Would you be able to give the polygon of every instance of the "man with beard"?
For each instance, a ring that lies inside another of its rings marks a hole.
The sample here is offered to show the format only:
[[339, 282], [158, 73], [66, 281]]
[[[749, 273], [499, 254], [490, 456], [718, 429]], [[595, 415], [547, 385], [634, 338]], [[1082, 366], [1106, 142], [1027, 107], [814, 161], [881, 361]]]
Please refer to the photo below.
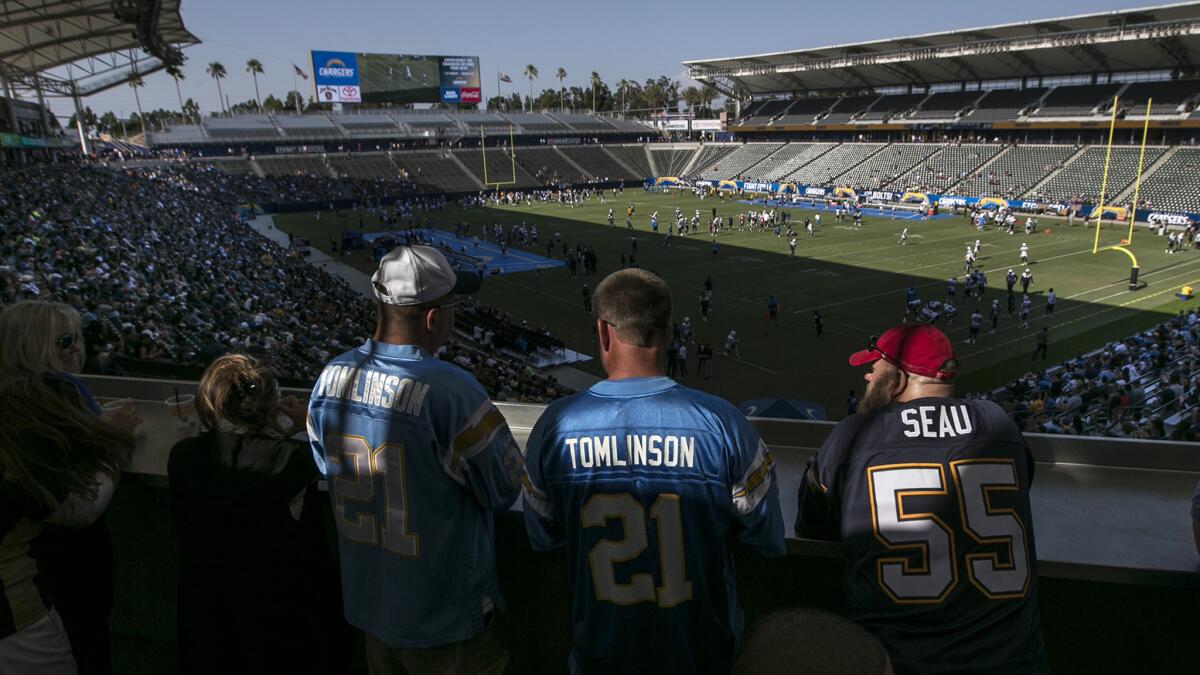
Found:
[[908, 323], [888, 330], [872, 346], [849, 357], [851, 366], [871, 365], [859, 412], [842, 420], [809, 463], [799, 489], [796, 528], [800, 536], [843, 541], [848, 615], [880, 638], [888, 648], [898, 675], [917, 673], [1045, 673], [1046, 663], [1037, 602], [1037, 572], [1029, 495], [1034, 469], [1033, 459], [1016, 424], [992, 401], [953, 398], [953, 383], [958, 367], [949, 339], [934, 326]]

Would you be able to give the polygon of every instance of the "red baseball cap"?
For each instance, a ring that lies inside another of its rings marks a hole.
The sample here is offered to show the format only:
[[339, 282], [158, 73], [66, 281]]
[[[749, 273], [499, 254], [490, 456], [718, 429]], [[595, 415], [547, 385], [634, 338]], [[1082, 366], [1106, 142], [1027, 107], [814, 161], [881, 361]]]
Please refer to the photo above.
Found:
[[957, 364], [950, 341], [940, 330], [931, 325], [918, 323], [898, 325], [886, 331], [870, 348], [853, 353], [848, 360], [851, 366], [859, 366], [871, 363], [882, 358], [907, 372], [942, 380], [953, 379], [957, 372]]

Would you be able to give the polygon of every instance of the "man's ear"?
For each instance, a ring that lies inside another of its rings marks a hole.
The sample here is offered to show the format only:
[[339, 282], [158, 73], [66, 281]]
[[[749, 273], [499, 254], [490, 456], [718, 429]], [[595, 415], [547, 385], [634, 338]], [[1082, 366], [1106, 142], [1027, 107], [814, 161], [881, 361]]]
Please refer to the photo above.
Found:
[[602, 352], [606, 352], [610, 350], [613, 337], [611, 331], [611, 325], [601, 319], [596, 319], [597, 331], [600, 347]]
[[435, 308], [425, 310], [423, 320], [424, 326], [427, 331], [431, 333], [435, 333], [439, 324], [441, 312]]

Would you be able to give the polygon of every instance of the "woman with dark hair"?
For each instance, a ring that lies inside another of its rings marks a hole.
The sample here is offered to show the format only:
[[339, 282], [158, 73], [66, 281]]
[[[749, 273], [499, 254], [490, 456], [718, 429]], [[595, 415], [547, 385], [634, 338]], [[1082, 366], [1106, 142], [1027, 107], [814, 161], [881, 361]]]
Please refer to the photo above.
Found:
[[97, 520], [112, 496], [122, 468], [128, 463], [133, 447], [132, 435], [87, 412], [78, 390], [68, 382], [47, 374], [0, 384], [0, 577], [4, 591], [0, 598], [0, 672], [30, 674], [76, 674], [76, 657], [53, 598], [47, 594], [40, 563], [31, 553], [32, 544], [47, 524], [78, 528], [87, 527]]
[[[98, 514], [86, 527], [63, 529], [52, 524], [45, 527], [36, 543], [43, 590], [53, 601], [68, 635], [80, 672], [85, 675], [106, 675], [111, 672], [111, 649], [109, 619], [113, 603], [114, 560], [110, 533], [102, 514]], [[142, 419], [132, 404], [105, 414], [84, 383], [75, 376], [82, 370], [86, 354], [79, 313], [67, 304], [43, 301], [21, 301], [5, 307], [0, 316], [0, 385], [21, 381], [39, 382], [48, 377], [69, 386], [75, 393], [70, 399], [79, 411], [100, 418], [129, 435]]]
[[203, 374], [195, 404], [205, 432], [176, 443], [169, 458], [168, 473], [181, 550], [178, 619], [179, 673], [339, 672], [330, 649], [341, 613], [337, 588], [337, 576], [319, 518], [301, 508], [318, 475], [307, 441], [291, 439], [305, 430], [306, 407], [293, 396], [280, 398], [276, 378], [267, 364], [251, 356], [233, 353], [216, 359]]

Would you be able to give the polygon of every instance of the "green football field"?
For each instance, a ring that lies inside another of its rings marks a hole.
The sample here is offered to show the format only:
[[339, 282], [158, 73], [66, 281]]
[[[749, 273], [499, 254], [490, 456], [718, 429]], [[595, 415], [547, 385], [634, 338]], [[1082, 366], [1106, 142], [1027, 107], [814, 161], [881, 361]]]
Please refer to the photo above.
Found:
[[[545, 256], [545, 243], [557, 230], [572, 248], [578, 243], [595, 246], [600, 274], [571, 279], [566, 268], [542, 270], [539, 294], [533, 271], [488, 277], [479, 299], [535, 326], [545, 325], [576, 351], [595, 356], [594, 324], [582, 308], [581, 285], [595, 286], [604, 275], [620, 268], [620, 252], [630, 253], [632, 235], [638, 239], [638, 265], [666, 278], [676, 293], [675, 321], [690, 317], [697, 337], [710, 340], [716, 353], [712, 379], [702, 380], [695, 376], [695, 349], [690, 350], [687, 383], [737, 402], [752, 398], [779, 397], [805, 399], [825, 404], [830, 420], [844, 416], [847, 391], [862, 393], [864, 368], [850, 368], [846, 356], [904, 317], [905, 288], [915, 286], [922, 300], [945, 300], [948, 277], [962, 274], [964, 248], [979, 238], [983, 242], [976, 266], [987, 273], [989, 288], [980, 306], [986, 320], [992, 297], [1004, 300], [1004, 274], [1010, 266], [1019, 274], [1018, 248], [1023, 240], [1030, 244], [1032, 326], [1026, 331], [1004, 312], [994, 335], [987, 320], [977, 344], [966, 344], [968, 318], [976, 304], [958, 297], [959, 314], [952, 326], [940, 325], [952, 338], [960, 363], [959, 393], [989, 389], [1036, 367], [1053, 364], [1160, 322], [1164, 317], [1197, 305], [1174, 297], [1182, 285], [1200, 286], [1200, 253], [1190, 250], [1168, 256], [1164, 239], [1138, 229], [1131, 247], [1140, 262], [1141, 288], [1128, 291], [1130, 259], [1115, 250], [1092, 255], [1093, 228], [1043, 220], [1038, 233], [1010, 235], [991, 229], [981, 234], [962, 216], [924, 221], [866, 217], [860, 230], [825, 211], [812, 239], [803, 232], [803, 220], [817, 212], [789, 208], [800, 235], [796, 256], [791, 258], [786, 240], [764, 231], [722, 231], [715, 256], [706, 230], [712, 207], [723, 217], [765, 207], [714, 198], [700, 199], [687, 192], [660, 194], [633, 188], [603, 204], [595, 200], [576, 208], [547, 204], [462, 210], [454, 206], [427, 215], [444, 231], [465, 220], [477, 234], [483, 224], [527, 222], [538, 225], [540, 243], [529, 252]], [[307, 213], [275, 216], [277, 226], [325, 248], [342, 221], [326, 213], [320, 221]], [[689, 217], [700, 208], [703, 233], [674, 239], [668, 249], [662, 242], [676, 205]], [[714, 301], [709, 323], [700, 322], [699, 297], [708, 274], [714, 281]], [[1050, 326], [1049, 361], [1031, 364], [1037, 330]], [[723, 356], [724, 337], [733, 328], [741, 341], [741, 359]], [[359, 250], [344, 259], [365, 272], [375, 269], [368, 252]], [[781, 302], [780, 325], [767, 322], [766, 302], [773, 293]], [[1101, 243], [1116, 244], [1124, 237], [1122, 225], [1104, 225]], [[1059, 295], [1053, 319], [1044, 319], [1044, 296], [1050, 287]], [[811, 318], [814, 309], [824, 318], [825, 336], [817, 339]], [[631, 202], [636, 208], [633, 233], [624, 228], [624, 211]], [[379, 220], [362, 215], [366, 232], [382, 230]], [[660, 234], [649, 232], [649, 216], [659, 212]], [[599, 361], [595, 359], [579, 367], [601, 376]], [[897, 245], [899, 232], [907, 225], [910, 237], [906, 246]], [[346, 217], [345, 226], [358, 228], [360, 213]], [[615, 228], [605, 224], [609, 207], [614, 208]]]

